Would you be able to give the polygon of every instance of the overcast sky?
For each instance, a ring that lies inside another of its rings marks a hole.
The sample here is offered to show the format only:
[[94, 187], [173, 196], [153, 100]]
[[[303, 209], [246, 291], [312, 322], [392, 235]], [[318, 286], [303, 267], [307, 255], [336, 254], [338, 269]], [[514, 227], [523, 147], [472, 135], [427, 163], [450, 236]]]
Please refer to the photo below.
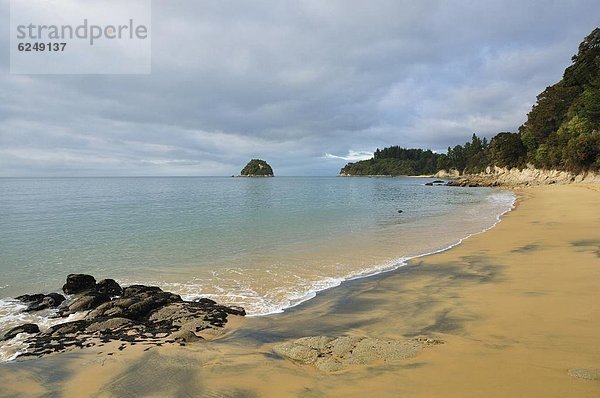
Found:
[[[322, 0], [296, 1], [156, 0], [152, 3], [152, 73], [148, 75], [9, 75], [9, 37], [0, 37], [0, 176], [207, 175], [236, 175], [251, 157], [267, 159], [278, 175], [335, 175], [346, 162], [368, 156], [378, 147], [397, 145], [445, 151], [446, 146], [466, 142], [473, 132], [489, 137], [500, 131], [517, 131], [540, 91], [559, 80], [582, 39], [600, 24], [600, 3], [596, 0], [525, 1], [499, 0], [478, 1]], [[2, 23], [9, 23], [8, 0], [0, 0]]]

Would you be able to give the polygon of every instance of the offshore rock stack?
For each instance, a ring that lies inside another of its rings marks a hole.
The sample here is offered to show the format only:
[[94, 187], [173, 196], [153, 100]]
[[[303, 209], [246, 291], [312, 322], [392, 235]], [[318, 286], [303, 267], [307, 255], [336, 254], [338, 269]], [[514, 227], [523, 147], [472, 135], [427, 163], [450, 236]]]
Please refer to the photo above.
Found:
[[62, 291], [72, 297], [67, 298], [60, 293], [24, 295], [16, 298], [29, 306], [24, 310], [30, 312], [53, 308], [57, 310], [57, 317], [65, 317], [77, 313], [81, 314], [81, 319], [58, 324], [42, 332], [36, 324], [26, 324], [18, 326], [5, 333], [3, 340], [9, 340], [22, 333], [32, 334], [24, 342], [27, 347], [19, 356], [40, 356], [69, 349], [73, 347], [89, 347], [115, 341], [121, 341], [120, 351], [130, 344], [161, 345], [167, 343], [178, 343], [182, 345], [188, 342], [204, 339], [197, 333], [223, 328], [229, 315], [245, 316], [244, 308], [223, 306], [205, 297], [194, 301], [186, 301], [176, 294], [164, 291], [157, 286], [133, 285], [122, 288], [114, 279], [107, 279], [97, 282], [93, 276], [82, 274], [70, 274]]

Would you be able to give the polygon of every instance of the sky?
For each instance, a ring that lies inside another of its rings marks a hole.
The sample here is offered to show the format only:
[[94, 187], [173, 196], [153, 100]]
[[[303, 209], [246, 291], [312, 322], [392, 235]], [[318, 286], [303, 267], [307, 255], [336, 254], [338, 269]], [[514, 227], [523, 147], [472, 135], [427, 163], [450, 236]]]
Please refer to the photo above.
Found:
[[[501, 131], [517, 131], [541, 90], [559, 80], [584, 37], [600, 24], [600, 2], [596, 0], [527, 1], [499, 0], [476, 1], [328, 0], [265, 1], [261, 0], [152, 0], [152, 72], [147, 75], [18, 75], [9, 73], [9, 38], [0, 36], [0, 176], [145, 176], [236, 175], [251, 158], [265, 159], [272, 165], [276, 175], [336, 175], [347, 162], [370, 157], [375, 149], [392, 145], [426, 148], [442, 152], [450, 145], [463, 144], [474, 133], [488, 138]], [[9, 23], [9, 1], [0, 0], [0, 20]]]

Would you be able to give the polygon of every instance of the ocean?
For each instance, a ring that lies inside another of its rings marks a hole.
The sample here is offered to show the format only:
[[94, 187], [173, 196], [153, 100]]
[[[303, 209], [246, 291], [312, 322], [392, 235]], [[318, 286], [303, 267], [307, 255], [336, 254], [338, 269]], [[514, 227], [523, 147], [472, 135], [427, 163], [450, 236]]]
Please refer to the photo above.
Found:
[[515, 197], [510, 192], [489, 188], [466, 188], [424, 185], [429, 179], [407, 178], [277, 177], [273, 178], [190, 177], [128, 178], [0, 178], [0, 333], [19, 323], [35, 322], [44, 327], [58, 321], [49, 318], [52, 313], [28, 314], [22, 312], [24, 306], [11, 298], [26, 293], [59, 292], [68, 273], [90, 273], [98, 279], [113, 278], [124, 285], [139, 283], [156, 285], [187, 298], [208, 297], [223, 303], [244, 306], [250, 316], [273, 314], [314, 297], [318, 291], [336, 286], [346, 280], [392, 270], [405, 264], [408, 259], [449, 248], [469, 236], [492, 227], [513, 204]]

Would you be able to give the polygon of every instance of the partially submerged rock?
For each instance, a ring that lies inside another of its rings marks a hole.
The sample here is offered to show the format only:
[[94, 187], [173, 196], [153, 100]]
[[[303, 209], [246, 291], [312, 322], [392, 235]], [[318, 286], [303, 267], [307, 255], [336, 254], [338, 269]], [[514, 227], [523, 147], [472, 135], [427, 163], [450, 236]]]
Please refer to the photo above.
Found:
[[16, 299], [28, 305], [27, 309], [24, 311], [29, 312], [38, 311], [50, 308], [57, 308], [65, 301], [65, 297], [63, 295], [56, 293], [51, 293], [47, 294], [42, 294], [24, 295], [16, 297]]
[[40, 332], [38, 325], [29, 323], [28, 324], [24, 324], [13, 328], [6, 332], [2, 340], [6, 340], [11, 339], [15, 337], [19, 334], [22, 333], [31, 334], [35, 334]]
[[[30, 333], [34, 335], [24, 341], [28, 347], [22, 356], [40, 356], [65, 350], [71, 347], [90, 347], [100, 343], [119, 341], [135, 344], [161, 345], [165, 343], [183, 343], [203, 340], [200, 334], [213, 329], [223, 328], [227, 321], [229, 315], [245, 316], [244, 308], [222, 306], [212, 300], [204, 298], [193, 301], [184, 301], [179, 295], [164, 291], [158, 286], [133, 285], [123, 288], [110, 278], [96, 283], [94, 276], [80, 274], [70, 274], [63, 290], [75, 296], [66, 302], [64, 296], [54, 293], [19, 296], [20, 301], [37, 305], [63, 303], [58, 309], [58, 316], [64, 317], [76, 313], [82, 313], [81, 319], [55, 325], [43, 332], [35, 324], [26, 324], [12, 329], [5, 334], [5, 339], [10, 339], [21, 333]], [[126, 345], [122, 345], [119, 349], [124, 349]], [[219, 333], [205, 333], [215, 335]]]
[[69, 294], [73, 294], [80, 293], [85, 291], [94, 289], [96, 282], [95, 278], [91, 275], [79, 274], [71, 274], [67, 276], [66, 284], [65, 284], [62, 289], [64, 293]]
[[341, 370], [350, 365], [366, 365], [378, 361], [390, 362], [402, 360], [416, 356], [424, 347], [443, 343], [442, 341], [424, 338], [401, 340], [385, 340], [367, 337], [345, 336], [335, 338], [326, 336], [314, 336], [301, 338], [296, 340], [275, 345], [273, 349], [276, 353], [297, 363], [314, 366], [318, 369], [325, 372], [333, 372]]

